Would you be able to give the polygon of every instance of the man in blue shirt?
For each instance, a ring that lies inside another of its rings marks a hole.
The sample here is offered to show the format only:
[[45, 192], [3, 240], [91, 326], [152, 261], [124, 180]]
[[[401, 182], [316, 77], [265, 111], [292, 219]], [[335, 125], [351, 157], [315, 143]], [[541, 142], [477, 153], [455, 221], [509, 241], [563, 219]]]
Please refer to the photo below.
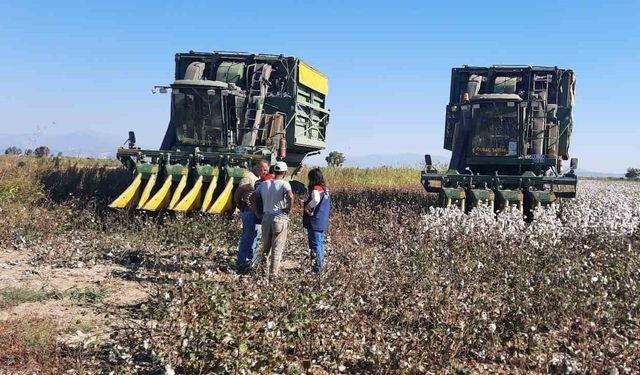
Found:
[[237, 272], [244, 273], [248, 271], [254, 264], [256, 260], [257, 250], [261, 233], [261, 227], [260, 222], [251, 208], [251, 197], [254, 193], [254, 186], [258, 180], [266, 175], [269, 169], [269, 162], [265, 160], [261, 160], [256, 164], [251, 172], [247, 172], [240, 182], [234, 196], [234, 200], [240, 211], [242, 222], [242, 233], [238, 249], [237, 264]]

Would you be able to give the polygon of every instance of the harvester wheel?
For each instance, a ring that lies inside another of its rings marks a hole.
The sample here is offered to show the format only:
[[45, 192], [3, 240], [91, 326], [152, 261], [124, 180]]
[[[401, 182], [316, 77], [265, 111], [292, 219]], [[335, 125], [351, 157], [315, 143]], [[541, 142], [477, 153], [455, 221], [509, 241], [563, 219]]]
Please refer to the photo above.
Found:
[[294, 194], [297, 195], [302, 195], [306, 194], [307, 190], [307, 188], [305, 184], [299, 181], [295, 180], [290, 180], [290, 185]]

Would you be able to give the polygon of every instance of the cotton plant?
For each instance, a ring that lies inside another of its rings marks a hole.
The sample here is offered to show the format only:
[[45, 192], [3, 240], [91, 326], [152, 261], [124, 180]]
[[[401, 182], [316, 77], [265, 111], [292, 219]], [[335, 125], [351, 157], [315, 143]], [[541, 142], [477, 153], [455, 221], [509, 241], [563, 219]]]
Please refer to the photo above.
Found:
[[[466, 213], [455, 207], [446, 209], [430, 207], [431, 197], [422, 190], [333, 188], [328, 271], [319, 278], [313, 276], [304, 261], [275, 283], [267, 283], [258, 273], [239, 277], [221, 267], [220, 250], [212, 250], [213, 256], [199, 258], [207, 267], [189, 267], [161, 288], [153, 301], [157, 308], [145, 319], [158, 322], [157, 327], [143, 331], [128, 329], [130, 351], [149, 360], [149, 368], [162, 371], [169, 363], [176, 373], [311, 373], [317, 370], [332, 373], [396, 372], [401, 373], [454, 372], [463, 368], [473, 372], [542, 372], [571, 367], [596, 373], [607, 372], [615, 366], [621, 373], [637, 361], [638, 343], [625, 338], [637, 336], [639, 262], [637, 254], [640, 212], [640, 185], [621, 182], [579, 181], [578, 197], [535, 209], [530, 222], [514, 206], [496, 215], [490, 207], [480, 207]], [[305, 238], [294, 234], [290, 239], [290, 260], [307, 244]], [[223, 243], [225, 252], [233, 254], [233, 243]], [[601, 349], [606, 346], [618, 348], [619, 354]], [[208, 232], [215, 221], [199, 229]]]
[[496, 215], [489, 207], [484, 206], [473, 209], [469, 214], [465, 214], [458, 207], [445, 208], [431, 208], [424, 218], [424, 231], [435, 241], [459, 241], [462, 235], [466, 242], [483, 244], [488, 241], [498, 247], [503, 243], [527, 239], [535, 246], [555, 245], [559, 241], [577, 237], [591, 236], [596, 239], [609, 242], [632, 236], [640, 227], [640, 185], [633, 183], [612, 185], [605, 181], [584, 181], [579, 184], [577, 198], [537, 208], [533, 211], [533, 220], [528, 224], [521, 213], [513, 207]]

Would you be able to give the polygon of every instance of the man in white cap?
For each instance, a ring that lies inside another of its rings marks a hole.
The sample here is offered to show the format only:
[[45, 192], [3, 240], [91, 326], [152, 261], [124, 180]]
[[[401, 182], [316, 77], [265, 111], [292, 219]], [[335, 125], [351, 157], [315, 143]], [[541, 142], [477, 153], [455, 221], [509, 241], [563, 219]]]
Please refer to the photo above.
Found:
[[287, 164], [283, 162], [277, 162], [274, 167], [274, 179], [265, 181], [258, 185], [255, 193], [252, 197], [252, 205], [258, 216], [262, 215], [262, 249], [259, 259], [266, 258], [267, 264], [267, 276], [269, 277], [278, 275], [283, 252], [286, 245], [289, 221], [288, 214], [291, 210], [293, 199], [293, 194], [289, 182], [284, 180], [288, 170]]

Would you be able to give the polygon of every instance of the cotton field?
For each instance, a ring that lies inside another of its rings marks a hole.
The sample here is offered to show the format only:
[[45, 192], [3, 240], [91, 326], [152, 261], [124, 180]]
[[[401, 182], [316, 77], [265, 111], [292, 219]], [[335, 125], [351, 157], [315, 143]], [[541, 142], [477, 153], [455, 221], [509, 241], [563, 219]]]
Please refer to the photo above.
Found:
[[[248, 373], [275, 372], [373, 372], [382, 370], [418, 373], [463, 370], [478, 372], [525, 372], [582, 373], [588, 371], [635, 371], [639, 362], [638, 329], [640, 263], [638, 235], [640, 215], [640, 184], [605, 181], [581, 181], [578, 199], [538, 210], [534, 222], [526, 223], [517, 210], [496, 216], [487, 210], [477, 210], [467, 215], [456, 209], [429, 209], [429, 197], [415, 190], [338, 189], [334, 194], [336, 208], [330, 237], [328, 273], [316, 280], [305, 268], [293, 269], [275, 283], [243, 277], [233, 281], [208, 283], [216, 273], [198, 276], [175, 292], [167, 307], [168, 315], [157, 329], [146, 334], [150, 349], [130, 348], [135, 353], [147, 353], [150, 363], [169, 363], [177, 369], [209, 369], [214, 372], [231, 372], [242, 369]], [[303, 261], [304, 239], [294, 236], [288, 257]], [[189, 358], [211, 358], [208, 362]]]
[[[484, 208], [465, 214], [456, 209], [432, 209], [435, 200], [417, 184], [397, 187], [331, 184], [333, 211], [327, 241], [327, 270], [320, 278], [312, 273], [298, 206], [293, 212], [283, 274], [269, 283], [260, 272], [240, 276], [233, 270], [241, 223], [236, 216], [130, 213], [108, 210], [105, 205], [129, 182], [122, 170], [97, 167], [63, 168], [41, 165], [20, 170], [9, 167], [2, 172], [4, 186], [14, 185], [0, 199], [0, 213], [7, 224], [0, 236], [0, 343], [0, 365], [13, 371], [88, 373], [285, 373], [289, 374], [314, 373], [638, 373], [640, 366], [640, 183], [609, 180], [579, 180], [578, 198], [538, 210], [530, 224], [516, 210], [496, 215]], [[31, 348], [32, 332], [38, 332], [38, 350]]]
[[424, 218], [426, 233], [440, 241], [450, 241], [471, 236], [470, 240], [484, 242], [493, 246], [511, 246], [515, 242], [526, 241], [534, 247], [542, 246], [555, 247], [565, 241], [599, 241], [622, 244], [640, 230], [640, 184], [632, 182], [618, 181], [587, 180], [579, 182], [578, 198], [555, 203], [548, 207], [542, 207], [535, 212], [533, 223], [525, 223], [521, 214], [514, 208], [509, 212], [502, 213], [497, 216], [487, 207], [475, 209], [468, 215], [457, 209], [430, 208]]

